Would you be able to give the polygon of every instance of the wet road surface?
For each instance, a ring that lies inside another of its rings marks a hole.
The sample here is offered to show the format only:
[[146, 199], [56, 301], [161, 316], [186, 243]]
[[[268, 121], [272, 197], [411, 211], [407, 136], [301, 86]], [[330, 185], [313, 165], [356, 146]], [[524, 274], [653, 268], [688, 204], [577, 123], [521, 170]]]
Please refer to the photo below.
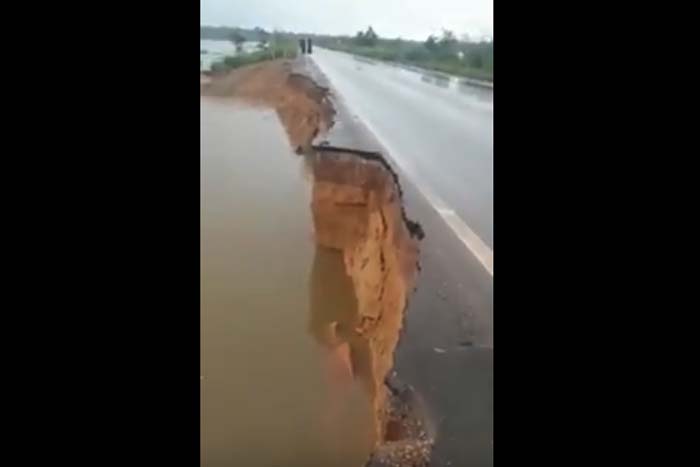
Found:
[[314, 54], [310, 56], [338, 91], [352, 113], [365, 123], [413, 182], [419, 186], [434, 207], [443, 212], [454, 212], [489, 248], [493, 250], [493, 91], [463, 84], [431, 73], [423, 73], [320, 48], [314, 48]]

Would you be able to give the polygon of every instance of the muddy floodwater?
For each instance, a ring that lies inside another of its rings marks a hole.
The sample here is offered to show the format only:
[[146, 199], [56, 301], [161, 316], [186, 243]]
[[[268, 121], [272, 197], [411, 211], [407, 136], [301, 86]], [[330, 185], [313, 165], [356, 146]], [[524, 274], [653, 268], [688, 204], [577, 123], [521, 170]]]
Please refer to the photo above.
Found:
[[291, 466], [356, 467], [363, 465], [372, 446], [370, 403], [362, 384], [348, 375], [344, 357], [335, 351], [328, 338], [333, 322], [350, 322], [357, 308], [350, 278], [345, 274], [342, 253], [316, 246], [313, 235], [313, 222], [310, 208], [312, 181], [303, 157], [294, 154], [274, 110], [247, 107], [227, 99], [201, 97], [201, 464], [208, 466]]

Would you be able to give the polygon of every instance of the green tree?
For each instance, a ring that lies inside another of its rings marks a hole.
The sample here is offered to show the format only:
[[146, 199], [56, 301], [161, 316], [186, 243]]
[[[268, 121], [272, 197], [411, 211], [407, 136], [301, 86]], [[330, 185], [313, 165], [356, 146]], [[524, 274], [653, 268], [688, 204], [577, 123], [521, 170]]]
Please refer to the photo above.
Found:
[[242, 46], [245, 41], [245, 37], [237, 30], [233, 32], [229, 35], [229, 40], [234, 43], [238, 52], [242, 51]]
[[373, 47], [377, 44], [379, 37], [378, 35], [370, 25], [367, 30], [368, 31], [362, 32], [364, 31], [358, 31], [354, 39], [354, 41], [357, 45]]
[[379, 37], [370, 25], [364, 35], [365, 36], [365, 40], [368, 46], [372, 46], [376, 45], [377, 42]]
[[458, 42], [455, 35], [452, 31], [444, 29], [441, 37], [438, 43], [438, 48], [442, 55], [447, 56], [451, 55], [455, 55], [457, 51]]
[[258, 40], [261, 45], [261, 47], [265, 47], [265, 46], [268, 42], [270, 38], [270, 33], [269, 33], [262, 28], [258, 27], [257, 27], [253, 30], [256, 34]]
[[434, 52], [438, 49], [438, 45], [436, 37], [434, 35], [430, 35], [425, 42], [425, 46], [429, 51]]
[[445, 29], [443, 29], [442, 38], [441, 36], [440, 43], [450, 45], [458, 43], [455, 35], [452, 31]]

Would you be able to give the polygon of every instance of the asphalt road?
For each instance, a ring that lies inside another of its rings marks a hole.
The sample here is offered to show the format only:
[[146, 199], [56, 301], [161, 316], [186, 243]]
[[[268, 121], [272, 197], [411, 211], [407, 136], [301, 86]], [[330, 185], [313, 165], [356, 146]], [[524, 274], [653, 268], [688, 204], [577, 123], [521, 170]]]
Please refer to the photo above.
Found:
[[344, 100], [349, 110], [367, 126], [428, 200], [453, 228], [459, 234], [466, 231], [465, 238], [478, 237], [474, 243], [482, 243], [492, 256], [493, 244], [493, 90], [474, 87], [431, 73], [415, 71], [317, 47], [310, 57], [327, 77]]
[[414, 387], [424, 403], [430, 424], [437, 434], [430, 464], [439, 467], [469, 466], [493, 467], [493, 287], [492, 264], [472, 241], [465, 242], [464, 227], [481, 238], [492, 256], [493, 236], [492, 91], [470, 87], [388, 65], [368, 63], [348, 55], [316, 48], [310, 59], [317, 65], [304, 67], [314, 80], [331, 89], [333, 102], [338, 112], [335, 125], [324, 138], [332, 145], [381, 152], [395, 165], [403, 188], [403, 202], [409, 218], [419, 221], [427, 236], [421, 241], [420, 272], [417, 287], [409, 301], [401, 342], [395, 354], [395, 369], [400, 380]]

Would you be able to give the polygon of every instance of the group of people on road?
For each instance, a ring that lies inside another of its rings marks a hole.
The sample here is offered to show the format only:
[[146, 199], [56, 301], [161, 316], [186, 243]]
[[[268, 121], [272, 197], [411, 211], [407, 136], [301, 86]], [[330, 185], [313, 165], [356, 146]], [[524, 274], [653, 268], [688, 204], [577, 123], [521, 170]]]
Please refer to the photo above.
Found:
[[311, 54], [312, 52], [312, 39], [310, 38], [301, 38], [303, 39], [299, 39], [299, 43], [302, 56], [304, 54]]

